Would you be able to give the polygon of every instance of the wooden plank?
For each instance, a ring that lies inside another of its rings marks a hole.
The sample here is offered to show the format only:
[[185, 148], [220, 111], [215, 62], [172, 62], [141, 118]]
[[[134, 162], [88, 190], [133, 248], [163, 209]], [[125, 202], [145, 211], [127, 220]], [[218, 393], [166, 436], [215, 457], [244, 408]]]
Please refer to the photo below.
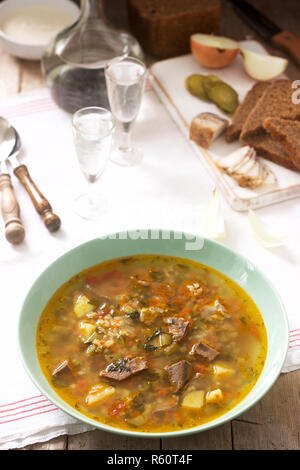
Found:
[[98, 430], [88, 432], [68, 437], [68, 450], [156, 450], [160, 449], [160, 439], [143, 439], [123, 436]]
[[20, 90], [23, 92], [29, 91], [45, 87], [46, 86], [44, 78], [42, 74], [40, 61], [31, 61], [19, 60], [20, 68], [21, 72], [20, 73]]
[[224, 425], [205, 432], [200, 432], [194, 435], [178, 438], [162, 439], [162, 449], [167, 450], [213, 450], [232, 450], [231, 427], [230, 422]]
[[19, 450], [66, 450], [68, 437], [66, 436], [60, 436], [58, 437], [46, 442], [37, 443], [32, 445], [27, 446]]
[[17, 60], [13, 57], [5, 52], [0, 45], [0, 98], [7, 98], [19, 92], [20, 88], [20, 66]]
[[8, 54], [0, 47], [0, 98], [7, 98], [16, 94], [22, 92], [45, 87], [45, 81], [42, 75], [40, 61], [27, 61], [16, 58]]
[[291, 450], [300, 448], [300, 402], [299, 398], [300, 382], [300, 370], [290, 373], [281, 375], [276, 383], [263, 399], [252, 408], [232, 423], [233, 437], [233, 448], [244, 450], [250, 449], [269, 450], [274, 449], [281, 450], [286, 449]]

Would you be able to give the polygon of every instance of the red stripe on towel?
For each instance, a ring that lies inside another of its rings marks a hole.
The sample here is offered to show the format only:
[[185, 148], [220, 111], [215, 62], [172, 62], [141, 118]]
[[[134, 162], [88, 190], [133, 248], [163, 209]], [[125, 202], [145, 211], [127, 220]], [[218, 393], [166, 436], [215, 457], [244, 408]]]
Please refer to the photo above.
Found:
[[[21, 414], [25, 415], [24, 414], [26, 413], [37, 410], [38, 409], [47, 408], [45, 407], [53, 406], [52, 403], [49, 402], [49, 403], [45, 405], [32, 408], [28, 410], [19, 411], [19, 412], [6, 415], [2, 416], [1, 415], [1, 419], [3, 418], [7, 418], [13, 416], [15, 416]], [[35, 405], [35, 403], [32, 404]]]
[[5, 116], [8, 120], [9, 119], [16, 117], [21, 117], [32, 114], [36, 114], [44, 112], [53, 111], [57, 110], [58, 108], [57, 107], [49, 106], [42, 106], [44, 107], [35, 108], [31, 108], [24, 110], [12, 110], [4, 111], [4, 112], [0, 110], [1, 115]]
[[31, 400], [33, 399], [42, 397], [44, 395], [37, 395], [39, 396], [35, 396], [24, 399], [14, 402], [1, 405], [0, 406], [0, 407], [9, 406], [20, 403], [26, 401]]
[[9, 420], [4, 421], [0, 423], [0, 424], [4, 424], [10, 422], [20, 420], [26, 418], [33, 417], [40, 414], [49, 413], [49, 412], [58, 410], [58, 408], [54, 408], [52, 409], [43, 411], [29, 415], [24, 416], [17, 418], [16, 418]]
[[[18, 406], [13, 408], [2, 410], [0, 410], [0, 413], [10, 412], [15, 410], [18, 409], [23, 408], [37, 404], [49, 401], [45, 398], [43, 399], [33, 403], [28, 403], [24, 405]], [[0, 417], [1, 419], [1, 414]]]

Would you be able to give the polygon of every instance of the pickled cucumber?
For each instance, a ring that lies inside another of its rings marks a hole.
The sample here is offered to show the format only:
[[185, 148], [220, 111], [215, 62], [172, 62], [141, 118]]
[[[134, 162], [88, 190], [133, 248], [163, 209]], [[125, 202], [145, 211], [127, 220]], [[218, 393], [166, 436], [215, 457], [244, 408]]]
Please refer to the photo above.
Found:
[[213, 85], [210, 90], [210, 97], [213, 102], [222, 110], [229, 113], [233, 113], [236, 109], [239, 103], [238, 96], [235, 90], [226, 83], [220, 82]]
[[213, 102], [222, 110], [228, 113], [233, 113], [239, 104], [238, 95], [232, 87], [215, 75], [209, 75], [193, 74], [185, 79], [185, 86], [188, 92], [207, 102]]
[[205, 77], [199, 74], [194, 74], [190, 76], [185, 80], [185, 84], [186, 88], [191, 94], [196, 96], [203, 100], [208, 101], [209, 101], [209, 99], [204, 89], [203, 84], [203, 80]]
[[224, 83], [220, 78], [214, 75], [206, 75], [208, 76], [203, 76], [202, 81], [203, 87], [206, 94], [211, 101], [213, 101], [211, 97], [211, 90], [213, 86], [217, 83]]

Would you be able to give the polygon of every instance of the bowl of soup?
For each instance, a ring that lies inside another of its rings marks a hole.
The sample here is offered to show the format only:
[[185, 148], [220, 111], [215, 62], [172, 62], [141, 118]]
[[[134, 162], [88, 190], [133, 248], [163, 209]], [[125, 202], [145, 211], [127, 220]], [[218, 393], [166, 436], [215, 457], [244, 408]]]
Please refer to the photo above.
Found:
[[24, 302], [19, 321], [19, 341], [21, 356], [27, 373], [41, 392], [60, 409], [77, 419], [103, 430], [140, 437], [176, 436], [207, 430], [233, 419], [260, 400], [277, 379], [286, 355], [288, 344], [288, 323], [283, 305], [276, 291], [260, 270], [248, 260], [221, 244], [194, 235], [170, 231], [145, 230], [118, 233], [84, 243], [63, 255], [47, 268], [34, 283]]

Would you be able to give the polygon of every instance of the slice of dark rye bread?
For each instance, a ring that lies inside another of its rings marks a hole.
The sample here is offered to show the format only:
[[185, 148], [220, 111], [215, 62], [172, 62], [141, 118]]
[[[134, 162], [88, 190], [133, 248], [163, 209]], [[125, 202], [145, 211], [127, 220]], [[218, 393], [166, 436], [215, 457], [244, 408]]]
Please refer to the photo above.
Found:
[[227, 128], [226, 133], [226, 142], [232, 142], [239, 139], [243, 126], [251, 111], [254, 107], [265, 91], [267, 87], [271, 86], [271, 82], [256, 82], [253, 86], [248, 92], [245, 97], [236, 110], [233, 115], [231, 125]]
[[289, 169], [299, 171], [299, 168], [295, 166], [294, 162], [291, 158], [285, 151], [281, 145], [277, 141], [273, 139], [271, 135], [265, 132], [265, 133], [250, 136], [247, 140], [247, 144], [254, 148], [259, 156], [266, 158], [275, 163]]
[[292, 87], [292, 81], [288, 80], [277, 80], [268, 87], [267, 88], [250, 113], [244, 124], [240, 137], [243, 142], [250, 145], [248, 137], [262, 133], [263, 135], [265, 131], [263, 124], [266, 118], [273, 117], [277, 117], [294, 120], [300, 120], [300, 104], [294, 104], [292, 100], [292, 95], [294, 91]]
[[264, 128], [281, 146], [289, 156], [293, 162], [296, 167], [300, 169], [300, 121], [287, 120], [279, 118], [267, 118], [264, 122]]

